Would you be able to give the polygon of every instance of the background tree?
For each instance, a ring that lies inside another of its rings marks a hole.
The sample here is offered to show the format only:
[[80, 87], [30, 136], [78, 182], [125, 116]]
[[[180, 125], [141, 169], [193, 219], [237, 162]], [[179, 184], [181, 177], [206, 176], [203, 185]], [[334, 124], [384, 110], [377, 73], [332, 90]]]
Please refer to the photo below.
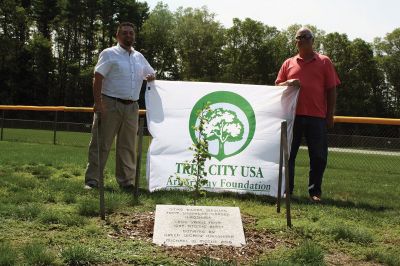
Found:
[[[294, 41], [295, 32], [303, 25], [294, 24], [282, 31], [249, 18], [242, 20], [234, 18], [232, 27], [225, 28], [215, 19], [215, 15], [205, 7], [199, 9], [181, 8], [172, 13], [165, 4], [159, 3], [150, 13], [147, 3], [131, 0], [1, 0], [0, 8], [0, 104], [91, 106], [93, 102], [91, 88], [94, 65], [100, 52], [104, 49], [117, 43], [114, 37], [118, 23], [124, 21], [133, 21], [137, 27], [135, 49], [144, 53], [156, 70], [159, 79], [187, 80], [260, 84], [272, 85], [283, 61], [297, 53]], [[315, 34], [315, 46], [316, 50], [329, 55], [335, 65], [342, 83], [339, 88], [337, 107], [337, 115], [360, 115], [394, 117], [400, 117], [400, 29], [397, 29], [371, 44], [360, 39], [351, 40], [344, 34], [335, 32], [327, 34], [313, 25], [307, 25]], [[78, 113], [64, 114], [65, 119], [73, 120], [87, 116]], [[35, 113], [34, 116], [41, 116], [45, 113]]]
[[30, 2], [9, 0], [5, 0], [0, 2], [0, 71], [0, 97], [1, 95], [0, 103], [8, 104], [29, 103], [29, 96], [32, 89], [31, 85], [32, 69], [29, 63], [32, 59], [32, 55], [25, 45], [29, 39], [30, 33], [29, 29], [32, 27], [31, 12], [31, 7]]
[[400, 117], [400, 28], [398, 28], [387, 34], [383, 40], [377, 39], [375, 43], [377, 58], [379, 65], [384, 72], [385, 78], [388, 83], [387, 91], [385, 91], [386, 101], [390, 110], [389, 111], [390, 116], [395, 117]]
[[276, 45], [274, 41], [279, 33], [276, 28], [267, 26], [257, 21], [247, 18], [243, 22], [237, 18], [234, 18], [232, 27], [226, 30], [226, 44], [224, 48], [224, 63], [223, 80], [227, 82], [237, 83], [260, 84], [273, 84], [276, 72], [276, 59], [273, 55], [276, 49], [280, 49], [280, 45]]
[[356, 116], [373, 116], [378, 113], [384, 115], [388, 113], [385, 107], [383, 92], [384, 82], [383, 74], [378, 67], [377, 62], [373, 54], [372, 46], [361, 39], [356, 39], [350, 43], [350, 53], [351, 51], [350, 63], [351, 67], [347, 74], [350, 78], [351, 85], [350, 83], [349, 89], [354, 92], [354, 97], [351, 101], [347, 101], [352, 109], [353, 110], [346, 113]]
[[346, 34], [341, 34], [336, 32], [334, 33], [330, 33], [325, 36], [322, 42], [322, 53], [330, 57], [335, 66], [336, 70], [341, 81], [341, 84], [338, 88], [338, 97], [336, 109], [336, 115], [343, 115], [353, 111], [351, 104], [353, 96], [351, 86], [352, 82], [354, 82], [351, 77], [349, 71], [355, 66], [352, 66], [350, 61], [351, 55], [351, 51], [350, 47], [351, 43], [348, 38]]
[[[54, 81], [54, 63], [52, 55], [51, 41], [43, 36], [41, 33], [36, 33], [29, 42], [26, 47], [31, 55], [31, 59], [29, 63], [31, 69], [30, 84], [31, 90], [29, 96], [27, 94], [28, 100], [36, 105], [42, 105], [44, 104], [49, 105], [53, 104], [52, 92], [51, 88], [56, 85]], [[45, 103], [42, 99], [46, 99]]]
[[175, 15], [176, 19], [176, 26], [174, 30], [175, 43], [178, 60], [178, 64], [181, 78], [185, 80], [210, 81], [218, 81], [221, 73], [222, 55], [222, 48], [224, 44], [224, 30], [220, 23], [215, 21], [215, 15], [209, 12], [206, 7], [199, 9], [195, 9], [189, 8], [185, 9], [179, 8]]
[[156, 71], [158, 79], [179, 79], [179, 75], [177, 63], [177, 58], [175, 48], [175, 42], [174, 33], [176, 22], [174, 15], [168, 8], [168, 6], [162, 3], [158, 3], [144, 23], [141, 33], [141, 37], [143, 38], [143, 44], [144, 48], [143, 52], [150, 63]]
[[59, 12], [59, 8], [57, 0], [32, 0], [32, 16], [34, 20], [36, 25], [37, 31], [41, 33], [44, 38], [50, 40], [51, 36], [52, 26], [53, 21]]

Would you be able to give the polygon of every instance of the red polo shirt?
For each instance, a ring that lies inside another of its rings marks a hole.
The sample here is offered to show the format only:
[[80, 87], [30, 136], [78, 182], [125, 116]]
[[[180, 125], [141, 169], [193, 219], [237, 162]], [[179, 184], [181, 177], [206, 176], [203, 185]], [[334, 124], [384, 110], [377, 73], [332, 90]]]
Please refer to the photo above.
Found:
[[340, 81], [331, 60], [326, 56], [316, 53], [310, 61], [306, 62], [298, 55], [288, 59], [283, 63], [276, 79], [275, 85], [290, 79], [299, 79], [301, 86], [296, 111], [296, 115], [302, 115], [325, 118], [327, 111], [327, 91], [335, 87], [340, 84]]

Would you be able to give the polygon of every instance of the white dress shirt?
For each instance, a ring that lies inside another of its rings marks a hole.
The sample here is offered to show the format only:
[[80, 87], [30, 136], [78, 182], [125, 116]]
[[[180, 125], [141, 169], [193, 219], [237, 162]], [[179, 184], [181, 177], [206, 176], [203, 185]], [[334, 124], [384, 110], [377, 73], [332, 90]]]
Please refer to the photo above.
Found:
[[142, 54], [132, 48], [130, 53], [117, 44], [117, 45], [106, 49], [101, 52], [94, 71], [99, 73], [104, 77], [102, 87], [102, 94], [109, 96], [127, 100], [132, 100], [137, 101], [139, 98], [140, 91], [143, 81], [148, 74], [155, 74], [154, 70]]

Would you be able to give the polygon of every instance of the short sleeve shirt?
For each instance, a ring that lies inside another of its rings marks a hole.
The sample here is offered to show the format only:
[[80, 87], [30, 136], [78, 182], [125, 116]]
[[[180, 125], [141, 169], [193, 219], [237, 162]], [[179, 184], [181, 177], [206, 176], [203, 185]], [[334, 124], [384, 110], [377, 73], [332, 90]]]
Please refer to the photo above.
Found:
[[341, 83], [331, 60], [326, 56], [316, 53], [315, 53], [313, 58], [309, 61], [305, 61], [298, 55], [288, 59], [284, 62], [278, 74], [275, 85], [290, 79], [299, 79], [301, 86], [296, 111], [296, 115], [301, 115], [325, 118], [327, 113], [327, 93], [329, 89], [332, 89]]
[[140, 52], [136, 51], [132, 48], [130, 53], [124, 49], [119, 44], [117, 45], [103, 50], [95, 67], [95, 71], [103, 76], [102, 93], [109, 96], [129, 100], [138, 100], [139, 98], [140, 91], [143, 81], [148, 74], [154, 74], [155, 72], [143, 55]]

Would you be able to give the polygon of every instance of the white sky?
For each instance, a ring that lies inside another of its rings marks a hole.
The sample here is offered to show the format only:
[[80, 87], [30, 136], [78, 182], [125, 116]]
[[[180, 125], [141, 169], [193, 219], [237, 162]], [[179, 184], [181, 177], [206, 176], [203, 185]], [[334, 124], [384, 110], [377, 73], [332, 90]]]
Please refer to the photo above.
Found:
[[[204, 6], [208, 7], [208, 10], [216, 15], [216, 20], [220, 22], [226, 27], [232, 26], [232, 19], [235, 17], [242, 19], [249, 17], [255, 20], [260, 21], [270, 26], [274, 26], [280, 30], [284, 29], [288, 26], [296, 23], [301, 24], [309, 24], [314, 25], [319, 29], [323, 30], [327, 33], [335, 32], [346, 33], [350, 39], [360, 38], [371, 43], [375, 37], [383, 37], [387, 34], [400, 26], [400, 0], [303, 0], [299, 1], [293, 0], [165, 0], [161, 1], [169, 6], [169, 10], [174, 11], [179, 7], [189, 7], [198, 8]], [[152, 10], [159, 0], [141, 0], [146, 1]]]

